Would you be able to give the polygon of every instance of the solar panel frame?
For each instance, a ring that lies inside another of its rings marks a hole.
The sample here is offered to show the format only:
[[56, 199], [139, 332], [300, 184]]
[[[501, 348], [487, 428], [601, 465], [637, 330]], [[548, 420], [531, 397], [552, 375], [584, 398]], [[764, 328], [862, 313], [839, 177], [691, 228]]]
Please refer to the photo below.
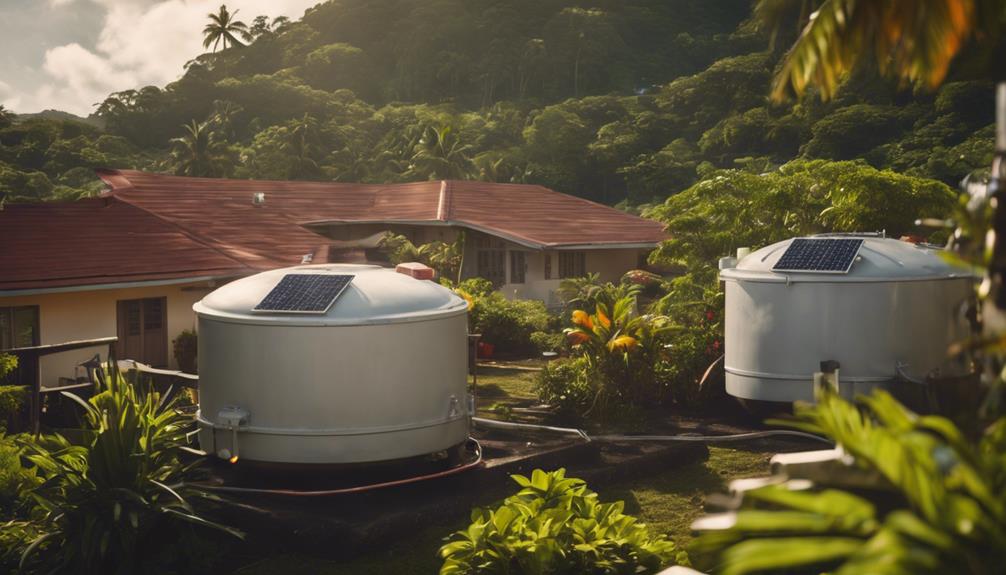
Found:
[[783, 254], [771, 269], [776, 272], [789, 272], [835, 274], [847, 274], [856, 260], [864, 242], [863, 238], [796, 238], [789, 245]]
[[345, 290], [352, 282], [356, 275], [348, 274], [318, 274], [297, 273], [286, 274], [251, 311], [259, 313], [281, 313], [321, 315], [327, 313]]

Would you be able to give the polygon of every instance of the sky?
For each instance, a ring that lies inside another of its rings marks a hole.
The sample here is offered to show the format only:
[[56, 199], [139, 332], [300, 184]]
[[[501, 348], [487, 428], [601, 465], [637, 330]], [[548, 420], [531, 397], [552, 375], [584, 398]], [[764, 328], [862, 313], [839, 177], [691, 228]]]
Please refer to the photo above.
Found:
[[[31, 113], [53, 108], [87, 117], [109, 93], [150, 85], [162, 86], [179, 78], [185, 63], [202, 53], [202, 30], [207, 21], [207, 14], [218, 10], [221, 0], [0, 0], [0, 104], [17, 113]], [[256, 15], [301, 17], [305, 9], [321, 0], [226, 0], [229, 11], [239, 10], [236, 18], [250, 24]]]

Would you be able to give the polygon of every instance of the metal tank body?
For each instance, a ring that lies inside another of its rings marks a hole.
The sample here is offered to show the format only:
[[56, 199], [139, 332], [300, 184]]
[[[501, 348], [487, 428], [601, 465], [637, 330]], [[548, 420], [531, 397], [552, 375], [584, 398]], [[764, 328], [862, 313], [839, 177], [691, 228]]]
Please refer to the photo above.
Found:
[[[211, 293], [194, 306], [199, 322], [200, 392], [200, 445], [208, 453], [262, 462], [343, 464], [393, 460], [439, 452], [467, 441], [469, 427], [467, 376], [467, 303], [444, 287], [376, 266], [320, 265], [274, 270], [232, 282]], [[354, 279], [325, 314], [261, 313], [252, 310], [286, 274], [354, 274]]]
[[840, 392], [847, 398], [890, 383], [900, 376], [920, 381], [937, 369], [942, 375], [962, 375], [964, 368], [946, 357], [950, 345], [967, 337], [967, 325], [960, 310], [972, 293], [972, 275], [948, 264], [934, 250], [893, 239], [866, 237], [856, 260], [847, 274], [830, 274], [771, 271], [792, 240], [777, 243], [744, 256], [734, 268], [721, 270], [721, 278], [725, 283], [725, 364], [727, 393], [743, 399], [780, 402], [813, 401], [813, 376], [822, 361], [833, 360], [840, 362]]

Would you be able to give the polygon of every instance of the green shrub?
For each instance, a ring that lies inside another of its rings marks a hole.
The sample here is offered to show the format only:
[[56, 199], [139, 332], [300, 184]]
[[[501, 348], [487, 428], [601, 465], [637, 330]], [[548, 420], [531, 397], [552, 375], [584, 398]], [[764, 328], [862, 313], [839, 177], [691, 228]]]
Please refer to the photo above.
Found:
[[531, 343], [539, 353], [550, 352], [560, 352], [566, 348], [566, 338], [561, 332], [553, 332], [537, 331], [531, 334], [530, 339]]
[[37, 520], [39, 514], [34, 507], [28, 494], [42, 483], [42, 478], [38, 475], [37, 470], [24, 456], [24, 449], [15, 437], [0, 435], [0, 519], [0, 573], [17, 573], [23, 550], [32, 542], [43, 534]]
[[535, 353], [535, 347], [531, 340], [531, 334], [535, 332], [547, 331], [554, 322], [543, 303], [537, 300], [509, 300], [500, 293], [492, 292], [485, 295], [472, 297], [469, 313], [472, 332], [482, 334], [482, 341], [494, 345], [497, 353], [508, 355], [530, 355]]
[[[574, 326], [565, 330], [572, 352], [582, 361], [577, 363], [565, 363], [539, 377], [539, 385], [544, 395], [561, 407], [574, 409], [584, 416], [590, 415], [602, 417], [625, 408], [647, 407], [664, 402], [666, 393], [657, 377], [657, 364], [669, 360], [665, 342], [674, 329], [668, 317], [656, 315], [641, 315], [635, 312], [635, 297], [620, 298], [612, 305], [597, 303], [594, 313], [576, 309], [571, 315]], [[589, 390], [585, 397], [581, 390], [585, 388]]]
[[17, 367], [18, 361], [16, 356], [8, 354], [0, 353], [0, 380], [1, 380], [13, 372]]
[[854, 232], [886, 230], [889, 237], [918, 232], [915, 221], [919, 217], [948, 217], [954, 208], [956, 193], [943, 183], [873, 168], [862, 162], [837, 162], [796, 160], [763, 175], [739, 170], [721, 170], [644, 214], [666, 224], [669, 237], [650, 258], [665, 265], [681, 265], [690, 272], [715, 282], [717, 258], [733, 254], [738, 247], [758, 248], [795, 236], [826, 232]]
[[194, 374], [198, 374], [198, 336], [195, 330], [188, 329], [182, 331], [173, 342], [173, 355], [177, 363], [180, 370], [185, 373]]
[[127, 382], [110, 361], [107, 373], [97, 369], [95, 395], [86, 401], [67, 393], [84, 408], [83, 445], [74, 445], [58, 433], [20, 440], [43, 482], [28, 492], [37, 510], [31, 516], [43, 538], [24, 552], [30, 572], [115, 573], [148, 572], [156, 566], [161, 573], [176, 568], [183, 571], [204, 560], [203, 554], [177, 552], [195, 535], [206, 537], [209, 528], [239, 536], [239, 532], [211, 522], [197, 514], [192, 503], [209, 496], [182, 481], [187, 469], [179, 456], [194, 421], [176, 411], [174, 400], [165, 401], [152, 388]]
[[0, 517], [13, 518], [24, 504], [23, 494], [40, 484], [42, 480], [38, 476], [36, 468], [31, 465], [25, 465], [26, 461], [23, 459], [24, 448], [17, 444], [10, 436], [0, 436]]
[[713, 390], [699, 388], [702, 378], [712, 363], [724, 353], [723, 338], [723, 324], [724, 304], [723, 293], [718, 290], [718, 284], [709, 284], [697, 281], [691, 273], [673, 280], [667, 284], [668, 293], [650, 307], [650, 312], [668, 316], [681, 329], [669, 335], [669, 361], [660, 362], [656, 367], [658, 378], [675, 404], [697, 407], [713, 397]]
[[539, 398], [542, 402], [555, 407], [562, 413], [573, 414], [579, 414], [588, 410], [595, 395], [595, 389], [599, 386], [591, 379], [596, 376], [590, 369], [587, 359], [581, 356], [576, 356], [557, 360], [550, 362], [536, 375], [535, 390]]
[[24, 386], [14, 385], [4, 386], [0, 386], [0, 430], [5, 428], [8, 418], [13, 414], [18, 412], [28, 397], [28, 388]]
[[601, 282], [599, 274], [590, 272], [586, 277], [562, 279], [557, 293], [564, 303], [567, 310], [594, 310], [599, 302], [610, 306], [622, 298], [630, 297], [634, 298], [642, 292], [645, 286], [634, 281], [621, 281], [618, 285], [610, 282]]
[[[0, 432], [6, 429], [7, 422], [12, 415], [19, 411], [28, 395], [28, 390], [25, 386], [17, 385], [0, 385]], [[17, 357], [9, 354], [4, 354], [0, 353], [0, 382], [3, 382], [7, 376], [14, 372], [18, 364]]]
[[478, 277], [472, 277], [464, 280], [457, 284], [456, 290], [464, 293], [473, 298], [484, 297], [495, 292], [495, 288], [490, 280]]
[[530, 478], [518, 475], [511, 476], [522, 488], [495, 510], [477, 509], [472, 513], [472, 524], [466, 529], [455, 533], [439, 551], [444, 563], [440, 571], [441, 575], [460, 575], [490, 573], [569, 575], [655, 573], [676, 560], [688, 562], [683, 553], [675, 553], [675, 545], [663, 535], [651, 535], [647, 527], [635, 518], [623, 513], [624, 502], [601, 503], [596, 493], [590, 491], [582, 480], [566, 477], [564, 468], [548, 473], [535, 469]]

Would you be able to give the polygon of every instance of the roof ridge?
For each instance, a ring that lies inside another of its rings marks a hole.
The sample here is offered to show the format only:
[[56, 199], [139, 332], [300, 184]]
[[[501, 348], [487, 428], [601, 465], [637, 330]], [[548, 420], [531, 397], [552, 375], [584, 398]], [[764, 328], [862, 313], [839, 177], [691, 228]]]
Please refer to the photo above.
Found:
[[450, 192], [447, 180], [441, 180], [437, 208], [436, 219], [440, 221], [448, 221], [450, 218], [450, 212], [451, 208], [450, 201]]

